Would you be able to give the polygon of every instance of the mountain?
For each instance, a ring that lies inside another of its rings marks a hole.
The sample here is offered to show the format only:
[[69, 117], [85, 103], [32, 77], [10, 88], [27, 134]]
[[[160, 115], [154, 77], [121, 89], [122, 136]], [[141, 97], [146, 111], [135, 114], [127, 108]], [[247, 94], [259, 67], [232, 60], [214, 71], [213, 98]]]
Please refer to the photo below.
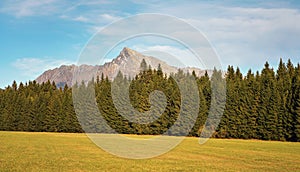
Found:
[[[147, 56], [129, 48], [125, 47], [120, 53], [117, 57], [110, 62], [108, 62], [103, 65], [94, 65], [96, 66], [88, 65], [82, 65], [78, 66], [74, 65], [69, 66], [63, 65], [58, 68], [53, 69], [46, 71], [35, 80], [39, 83], [48, 81], [48, 80], [56, 82], [58, 87], [64, 86], [65, 84], [72, 85], [73, 73], [74, 70], [79, 71], [84, 74], [82, 78], [78, 78], [80, 81], [77, 82], [85, 81], [86, 76], [90, 74], [95, 74], [101, 76], [102, 73], [110, 79], [114, 79], [119, 71], [120, 71], [124, 74], [122, 75], [133, 78], [140, 70], [140, 65], [143, 59], [145, 59], [146, 63], [153, 68], [157, 68], [160, 63], [163, 72], [168, 74], [177, 72], [179, 68], [173, 66], [168, 65], [167, 63], [156, 58], [151, 56]], [[205, 71], [197, 68], [186, 67], [188, 68], [180, 68], [182, 71], [192, 73], [194, 70], [196, 74], [198, 76], [204, 75]]]

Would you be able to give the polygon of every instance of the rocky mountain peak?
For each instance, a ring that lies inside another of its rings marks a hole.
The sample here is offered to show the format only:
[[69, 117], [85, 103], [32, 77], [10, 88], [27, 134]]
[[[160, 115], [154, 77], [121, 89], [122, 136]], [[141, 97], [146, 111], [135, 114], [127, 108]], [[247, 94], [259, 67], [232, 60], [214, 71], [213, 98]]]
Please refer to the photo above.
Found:
[[127, 47], [124, 47], [122, 51], [121, 50], [120, 55], [123, 55], [127, 57], [130, 56], [132, 56], [143, 55], [138, 52]]
[[137, 60], [136, 58], [142, 57], [144, 56], [140, 53], [127, 47], [124, 47], [123, 49], [115, 60], [118, 61], [123, 60], [127, 61], [128, 59], [133, 60], [133, 59]]
[[[140, 72], [140, 65], [143, 59], [146, 61], [147, 65], [150, 65], [153, 69], [158, 67], [160, 64], [163, 72], [168, 74], [177, 72], [179, 68], [172, 66], [168, 65], [167, 63], [156, 58], [151, 56], [147, 56], [140, 53], [127, 47], [124, 47], [118, 56], [110, 62], [105, 63], [104, 65], [96, 66], [85, 65], [77, 66], [73, 65], [69, 66], [62, 65], [61, 67], [46, 71], [40, 76], [35, 80], [39, 83], [46, 82], [49, 80], [54, 82], [59, 85], [63, 85], [65, 84], [72, 85], [73, 72], [75, 68], [81, 72], [87, 74], [95, 74], [101, 76], [102, 73], [110, 79], [114, 79], [120, 70], [124, 76], [132, 78]], [[195, 68], [182, 68], [183, 71], [191, 73], [194, 70], [198, 76], [204, 75], [205, 71]], [[78, 82], [85, 81], [86, 77], [80, 78]]]

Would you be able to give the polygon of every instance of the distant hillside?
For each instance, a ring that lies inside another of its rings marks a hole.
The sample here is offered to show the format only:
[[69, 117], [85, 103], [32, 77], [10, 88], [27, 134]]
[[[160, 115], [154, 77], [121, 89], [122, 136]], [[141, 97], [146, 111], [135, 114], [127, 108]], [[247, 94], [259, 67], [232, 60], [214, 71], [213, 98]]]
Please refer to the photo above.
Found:
[[[140, 65], [143, 59], [145, 59], [146, 63], [153, 68], [157, 68], [160, 63], [163, 71], [168, 74], [177, 72], [179, 68], [172, 66], [168, 65], [166, 62], [162, 61], [157, 58], [151, 56], [147, 56], [126, 47], [120, 52], [120, 53], [117, 57], [110, 62], [108, 62], [103, 65], [95, 65], [97, 66], [87, 65], [76, 66], [74, 65], [68, 66], [64, 65], [54, 69], [49, 70], [45, 72], [35, 80], [39, 83], [45, 82], [49, 80], [56, 82], [58, 87], [65, 85], [65, 84], [72, 85], [73, 73], [74, 69], [79, 69], [83, 73], [95, 73], [100, 76], [102, 73], [110, 79], [114, 79], [114, 78], [120, 70], [125, 76], [130, 77], [134, 77], [140, 70]], [[186, 67], [188, 68], [180, 68], [185, 72], [193, 73], [191, 71], [195, 71], [196, 75], [200, 76], [204, 75], [205, 71], [197, 68]], [[80, 78], [80, 79], [85, 81], [85, 78]]]

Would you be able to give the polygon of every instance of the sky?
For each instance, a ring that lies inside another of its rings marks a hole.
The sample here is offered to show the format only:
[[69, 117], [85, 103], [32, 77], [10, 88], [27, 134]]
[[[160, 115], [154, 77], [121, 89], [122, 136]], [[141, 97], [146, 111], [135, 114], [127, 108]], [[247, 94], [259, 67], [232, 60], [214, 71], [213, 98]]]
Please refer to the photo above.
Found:
[[[20, 83], [35, 79], [46, 70], [55, 68], [64, 65], [76, 64], [79, 56], [88, 41], [100, 30], [117, 21], [137, 14], [154, 13], [174, 16], [190, 24], [199, 30], [208, 40], [218, 55], [224, 71], [228, 65], [238, 66], [245, 74], [250, 68], [254, 71], [261, 69], [267, 60], [275, 69], [281, 57], [285, 61], [290, 58], [296, 65], [300, 60], [300, 4], [297, 0], [277, 1], [240, 0], [234, 1], [230, 0], [220, 1], [211, 0], [195, 1], [162, 1], [152, 0], [145, 2], [135, 0], [125, 1], [92, 0], [88, 1], [82, 0], [1, 0], [0, 7], [0, 88], [4, 88], [15, 80]], [[156, 44], [146, 45], [142, 42], [136, 42], [128, 47], [138, 50], [172, 51], [183, 56], [186, 54], [178, 47]], [[161, 25], [158, 20], [156, 26]]]

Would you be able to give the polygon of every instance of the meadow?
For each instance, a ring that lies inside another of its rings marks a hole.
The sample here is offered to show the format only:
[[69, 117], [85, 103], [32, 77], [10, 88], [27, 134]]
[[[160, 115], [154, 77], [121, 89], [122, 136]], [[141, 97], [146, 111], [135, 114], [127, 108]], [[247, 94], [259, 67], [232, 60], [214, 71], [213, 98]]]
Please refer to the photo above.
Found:
[[249, 140], [227, 139], [211, 139], [203, 145], [198, 144], [198, 138], [188, 137], [178, 146], [169, 152], [160, 156], [151, 159], [135, 160], [117, 157], [106, 152], [98, 147], [84, 134], [48, 133], [12, 132], [0, 132], [0, 171], [274, 171], [300, 171], [300, 143], [271, 141]]

